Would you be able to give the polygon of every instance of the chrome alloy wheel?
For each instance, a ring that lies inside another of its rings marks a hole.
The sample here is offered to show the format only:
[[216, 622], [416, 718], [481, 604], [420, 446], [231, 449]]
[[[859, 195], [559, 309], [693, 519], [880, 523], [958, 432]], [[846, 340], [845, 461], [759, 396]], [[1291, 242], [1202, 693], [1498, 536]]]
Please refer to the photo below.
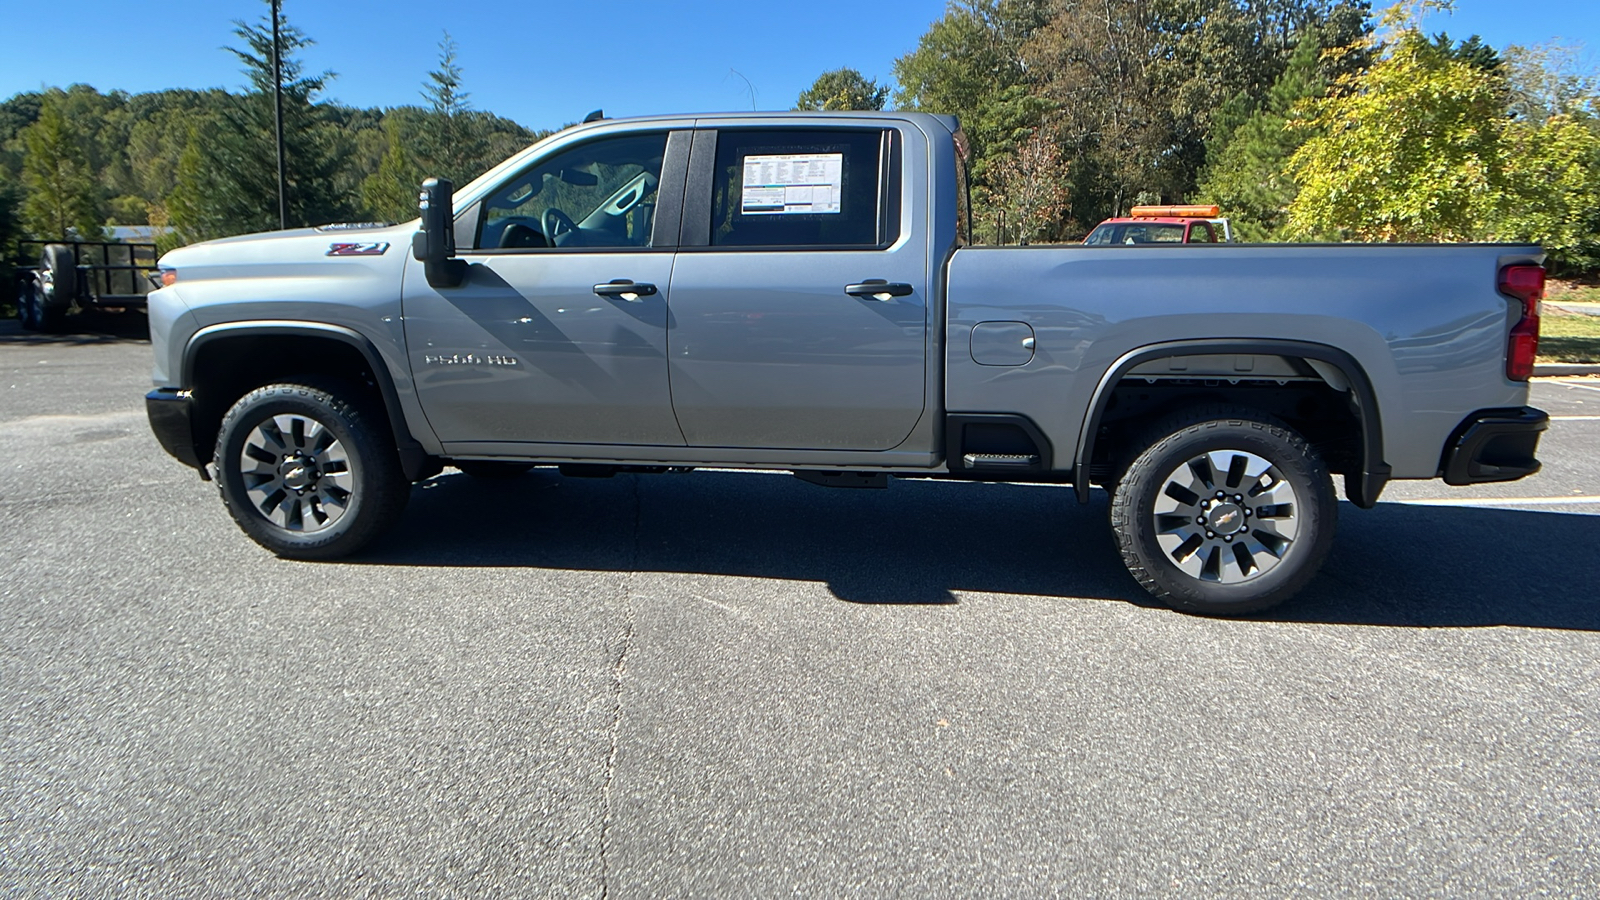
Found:
[[329, 528], [341, 518], [352, 503], [354, 480], [349, 455], [334, 433], [316, 420], [300, 415], [280, 414], [262, 420], [249, 435], [240, 454], [240, 470], [250, 503], [275, 526], [294, 532], [310, 533]]
[[1290, 482], [1266, 459], [1245, 451], [1224, 449], [1206, 452], [1183, 463], [1167, 475], [1152, 510], [1158, 545], [1169, 560], [1187, 575], [1206, 582], [1236, 584], [1254, 579], [1275, 568], [1298, 537], [1298, 499]]

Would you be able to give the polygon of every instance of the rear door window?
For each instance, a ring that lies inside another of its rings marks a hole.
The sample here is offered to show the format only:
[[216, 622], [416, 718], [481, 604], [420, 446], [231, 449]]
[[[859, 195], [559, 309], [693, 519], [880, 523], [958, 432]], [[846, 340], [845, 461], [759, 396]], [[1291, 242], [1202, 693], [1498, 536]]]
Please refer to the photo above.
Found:
[[877, 129], [721, 130], [718, 134], [713, 175], [709, 245], [716, 247], [864, 248], [886, 246], [894, 241], [899, 219], [897, 185], [898, 150], [893, 130]]

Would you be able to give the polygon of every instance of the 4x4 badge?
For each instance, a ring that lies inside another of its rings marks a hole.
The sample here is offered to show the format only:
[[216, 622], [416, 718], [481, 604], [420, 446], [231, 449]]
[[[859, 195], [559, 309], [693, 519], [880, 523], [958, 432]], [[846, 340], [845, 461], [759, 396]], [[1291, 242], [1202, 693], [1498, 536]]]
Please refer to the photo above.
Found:
[[383, 255], [391, 245], [387, 242], [374, 242], [346, 243], [331, 243], [326, 256], [372, 256]]

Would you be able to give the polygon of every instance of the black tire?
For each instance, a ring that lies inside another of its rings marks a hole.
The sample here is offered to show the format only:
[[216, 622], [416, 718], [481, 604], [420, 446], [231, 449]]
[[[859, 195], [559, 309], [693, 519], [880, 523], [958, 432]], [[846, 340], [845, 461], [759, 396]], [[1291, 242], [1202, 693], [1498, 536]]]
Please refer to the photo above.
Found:
[[500, 480], [516, 478], [525, 474], [534, 467], [532, 463], [526, 463], [509, 461], [461, 460], [450, 464], [465, 474], [474, 478]]
[[78, 287], [78, 274], [73, 249], [67, 245], [53, 244], [45, 247], [41, 257], [36, 292], [35, 330], [47, 333], [54, 333], [62, 330], [66, 315], [77, 295]]
[[353, 553], [391, 526], [402, 513], [410, 494], [383, 411], [352, 385], [335, 380], [306, 378], [256, 389], [236, 402], [223, 419], [215, 453], [219, 487], [225, 505], [242, 530], [260, 545], [283, 557], [305, 560], [333, 559]]
[[1159, 436], [1134, 459], [1118, 485], [1111, 506], [1112, 527], [1127, 569], [1145, 590], [1176, 610], [1212, 615], [1237, 615], [1265, 610], [1291, 597], [1313, 578], [1330, 550], [1336, 528], [1337, 500], [1326, 465], [1305, 440], [1280, 421], [1258, 412], [1226, 406], [1207, 406], [1171, 418], [1153, 432]]

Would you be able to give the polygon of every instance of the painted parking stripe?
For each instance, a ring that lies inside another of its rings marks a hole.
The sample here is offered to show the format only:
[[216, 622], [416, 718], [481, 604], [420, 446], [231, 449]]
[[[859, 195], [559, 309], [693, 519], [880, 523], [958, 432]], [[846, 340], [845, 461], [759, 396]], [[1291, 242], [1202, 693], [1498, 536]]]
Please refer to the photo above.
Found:
[[1559, 381], [1555, 383], [1566, 387], [1600, 392], [1600, 386], [1563, 381]]
[[1555, 415], [1549, 417], [1551, 421], [1600, 421], [1600, 415]]
[[1524, 506], [1555, 506], [1600, 504], [1600, 495], [1588, 495], [1584, 496], [1520, 498], [1516, 497], [1494, 498], [1463, 498], [1411, 499], [1390, 501], [1406, 505], [1446, 506], [1469, 507]]

